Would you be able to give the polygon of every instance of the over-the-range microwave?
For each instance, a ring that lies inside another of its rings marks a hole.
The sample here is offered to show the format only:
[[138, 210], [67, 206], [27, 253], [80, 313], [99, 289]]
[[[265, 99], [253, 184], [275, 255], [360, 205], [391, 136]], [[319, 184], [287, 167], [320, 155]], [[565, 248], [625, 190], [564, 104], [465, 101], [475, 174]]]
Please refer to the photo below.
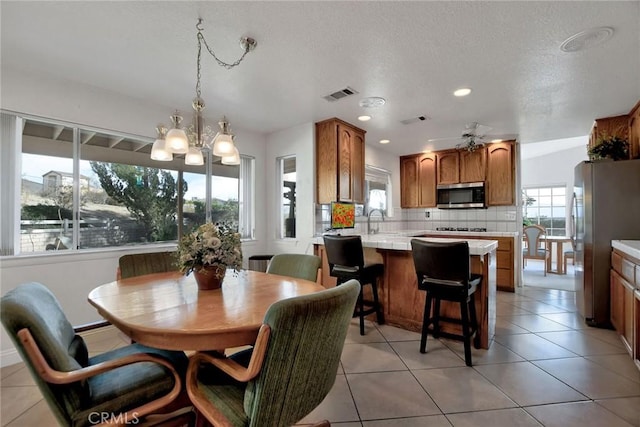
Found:
[[486, 208], [485, 199], [485, 187], [484, 182], [475, 182], [473, 183], [448, 184], [437, 186], [437, 208], [446, 209], [459, 209], [482, 208]]

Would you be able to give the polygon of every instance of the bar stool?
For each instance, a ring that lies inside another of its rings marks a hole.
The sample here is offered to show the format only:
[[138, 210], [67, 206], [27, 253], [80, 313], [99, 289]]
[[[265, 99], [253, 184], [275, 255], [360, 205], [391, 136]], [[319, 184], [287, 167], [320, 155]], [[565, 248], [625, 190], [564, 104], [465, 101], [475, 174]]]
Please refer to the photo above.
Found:
[[[470, 256], [468, 243], [464, 241], [447, 243], [431, 242], [415, 239], [411, 240], [413, 258], [417, 277], [418, 289], [427, 291], [426, 296], [420, 347], [420, 352], [425, 354], [426, 350], [427, 333], [431, 333], [435, 339], [441, 336], [449, 338], [460, 339], [464, 342], [465, 362], [467, 366], [472, 366], [471, 348], [469, 344], [473, 335], [475, 348], [480, 348], [480, 341], [475, 303], [475, 293], [482, 280], [482, 275], [470, 273]], [[460, 304], [460, 319], [440, 316], [440, 300], [456, 302]], [[462, 324], [462, 335], [440, 332], [440, 321]], [[434, 313], [430, 314], [433, 301]]]
[[[384, 271], [384, 265], [379, 263], [371, 264], [365, 264], [361, 236], [333, 236], [325, 235], [324, 242], [331, 276], [337, 278], [337, 286], [351, 279], [357, 279], [361, 285], [359, 297], [353, 316], [360, 318], [360, 334], [364, 336], [364, 317], [375, 312], [378, 324], [384, 324], [384, 315], [378, 298], [377, 281]], [[371, 285], [373, 300], [364, 300], [363, 289], [366, 284]]]

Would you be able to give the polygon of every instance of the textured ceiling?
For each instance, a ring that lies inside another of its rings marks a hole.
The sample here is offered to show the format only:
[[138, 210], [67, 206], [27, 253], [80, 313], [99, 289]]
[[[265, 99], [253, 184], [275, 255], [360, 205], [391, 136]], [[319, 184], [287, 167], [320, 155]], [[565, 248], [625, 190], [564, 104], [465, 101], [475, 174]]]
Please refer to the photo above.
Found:
[[[154, 1], [102, 2], [49, 2], [1, 1], [1, 68], [43, 72], [158, 104], [170, 111], [177, 107], [187, 112], [195, 92], [196, 18], [203, 17], [205, 38], [222, 59], [231, 63], [242, 53], [237, 40], [245, 34], [258, 39], [258, 46], [240, 66], [230, 71], [216, 65], [210, 56], [203, 56], [202, 93], [207, 104], [206, 117], [216, 119], [226, 113], [235, 127], [265, 133], [335, 116], [367, 129], [367, 143], [400, 155], [456, 145], [455, 139], [430, 143], [426, 140], [461, 135], [466, 123], [477, 122], [492, 127], [491, 134], [516, 136], [523, 144], [588, 134], [594, 118], [627, 113], [640, 98], [640, 2], [452, 2], [158, 2]], [[604, 44], [574, 53], [560, 52], [559, 45], [575, 33], [603, 25], [615, 29], [613, 37]], [[379, 95], [388, 101], [383, 107], [365, 110], [357, 105], [360, 98]], [[331, 103], [322, 97], [348, 86], [360, 93]], [[474, 91], [466, 98], [454, 98], [451, 92], [460, 87], [471, 87]], [[431, 119], [403, 126], [399, 121], [423, 115]], [[360, 123], [355, 117], [367, 112], [374, 119]], [[393, 142], [383, 147], [376, 142], [385, 137]]]

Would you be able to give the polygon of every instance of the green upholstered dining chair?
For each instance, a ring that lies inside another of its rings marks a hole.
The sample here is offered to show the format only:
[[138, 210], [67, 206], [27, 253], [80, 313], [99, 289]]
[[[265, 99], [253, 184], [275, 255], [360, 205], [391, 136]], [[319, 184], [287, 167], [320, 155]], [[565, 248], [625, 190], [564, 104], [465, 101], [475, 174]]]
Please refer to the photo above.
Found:
[[[71, 426], [89, 426], [115, 420], [124, 423], [139, 423], [144, 417], [164, 421], [176, 415], [185, 416], [194, 415], [183, 387], [188, 360], [184, 353], [154, 349], [137, 344], [125, 346], [90, 358], [83, 338], [76, 334], [52, 292], [40, 283], [21, 284], [0, 299], [1, 321], [60, 425]], [[149, 415], [163, 413], [163, 416]]]
[[[198, 413], [198, 417], [203, 416], [215, 426], [243, 426], [270, 427], [291, 426], [309, 414], [327, 395], [334, 383], [345, 339], [360, 288], [359, 282], [351, 280], [342, 285], [315, 293], [278, 301], [268, 309], [252, 351], [237, 353], [228, 358], [213, 353], [197, 353], [191, 357], [187, 377], [187, 392]], [[320, 425], [330, 425], [326, 420]]]
[[178, 267], [176, 263], [175, 252], [155, 252], [151, 253], [142, 253], [125, 255], [119, 258], [118, 279], [122, 279], [149, 274], [173, 271], [177, 271]]
[[271, 259], [268, 265], [266, 272], [270, 274], [276, 274], [290, 277], [303, 279], [316, 282], [318, 270], [321, 265], [321, 258], [315, 255], [297, 254], [278, 254]]

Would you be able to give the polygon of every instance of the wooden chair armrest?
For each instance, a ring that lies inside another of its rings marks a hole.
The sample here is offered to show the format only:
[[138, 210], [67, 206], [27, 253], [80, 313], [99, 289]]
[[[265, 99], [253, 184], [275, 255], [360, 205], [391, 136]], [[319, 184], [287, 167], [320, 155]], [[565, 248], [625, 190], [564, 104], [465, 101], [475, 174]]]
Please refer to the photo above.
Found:
[[[38, 375], [47, 382], [57, 384], [67, 384], [83, 380], [102, 373], [130, 364], [144, 362], [150, 362], [162, 365], [170, 371], [174, 378], [174, 385], [171, 391], [165, 395], [153, 401], [144, 404], [125, 413], [119, 414], [127, 419], [133, 419], [142, 417], [167, 407], [181, 394], [182, 382], [180, 376], [171, 363], [160, 357], [145, 353], [141, 353], [99, 363], [91, 366], [68, 372], [63, 372], [52, 369], [40, 351], [29, 330], [25, 328], [18, 331], [18, 336]], [[100, 425], [109, 425], [113, 424], [110, 420]]]
[[193, 375], [194, 380], [200, 362], [206, 362], [215, 366], [236, 380], [242, 382], [247, 382], [256, 377], [261, 370], [268, 344], [270, 333], [270, 327], [264, 323], [260, 329], [254, 346], [249, 365], [245, 367], [233, 360], [228, 358], [223, 358], [218, 354], [199, 352], [191, 357], [189, 365], [189, 379]]
[[103, 362], [73, 371], [66, 372], [58, 371], [50, 367], [38, 347], [29, 330], [25, 328], [18, 331], [18, 335], [28, 355], [41, 378], [50, 383], [57, 384], [67, 384], [83, 380], [102, 373], [130, 364], [142, 362], [152, 362], [162, 365], [171, 371], [175, 379], [179, 390], [181, 381], [179, 375], [171, 363], [157, 356], [146, 353], [135, 354], [112, 360]]

